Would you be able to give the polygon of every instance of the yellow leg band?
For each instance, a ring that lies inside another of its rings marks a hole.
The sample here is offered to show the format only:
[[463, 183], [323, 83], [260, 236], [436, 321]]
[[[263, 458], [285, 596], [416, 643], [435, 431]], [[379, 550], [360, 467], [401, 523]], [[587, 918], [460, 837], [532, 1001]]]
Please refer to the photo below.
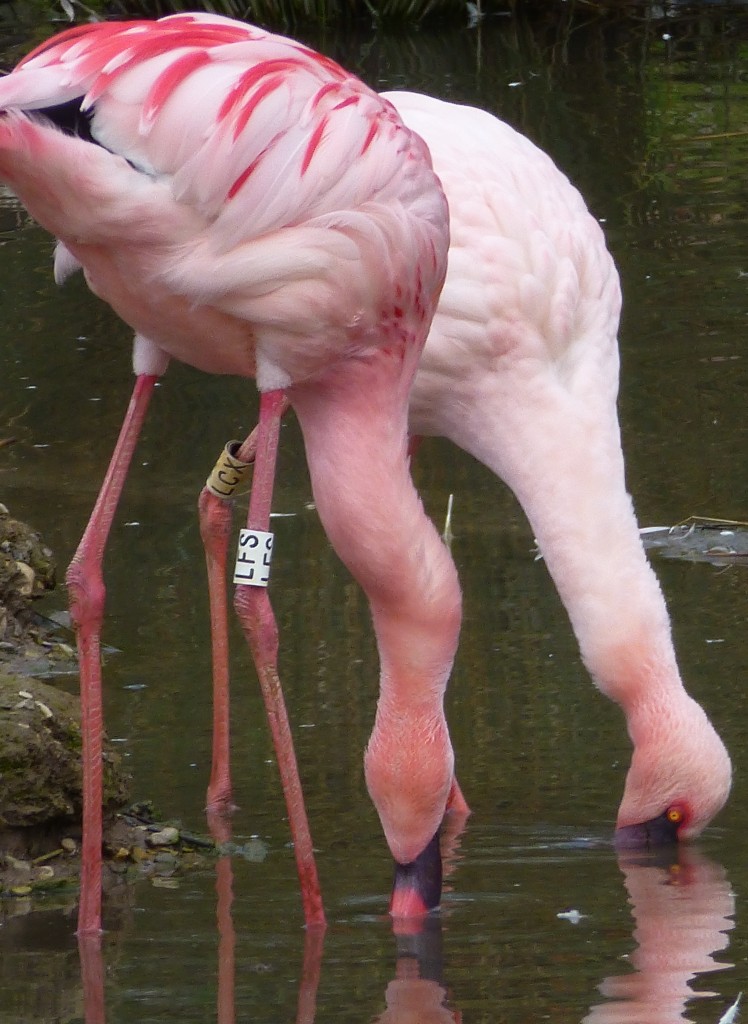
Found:
[[233, 496], [241, 484], [247, 481], [252, 463], [243, 461], [237, 458], [235, 454], [241, 446], [239, 441], [232, 441], [227, 443], [206, 482], [207, 489], [216, 497], [227, 500]]

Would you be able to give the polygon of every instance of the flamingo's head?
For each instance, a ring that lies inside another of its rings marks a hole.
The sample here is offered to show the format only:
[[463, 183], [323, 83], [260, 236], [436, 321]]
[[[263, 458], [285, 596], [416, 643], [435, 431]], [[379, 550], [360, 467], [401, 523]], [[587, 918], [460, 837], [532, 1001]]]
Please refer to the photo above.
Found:
[[629, 717], [629, 731], [634, 744], [634, 751], [616, 824], [616, 844], [621, 847], [644, 847], [694, 838], [704, 829], [725, 804], [731, 787], [731, 762], [725, 747], [700, 705], [686, 696], [677, 705], [642, 708]]

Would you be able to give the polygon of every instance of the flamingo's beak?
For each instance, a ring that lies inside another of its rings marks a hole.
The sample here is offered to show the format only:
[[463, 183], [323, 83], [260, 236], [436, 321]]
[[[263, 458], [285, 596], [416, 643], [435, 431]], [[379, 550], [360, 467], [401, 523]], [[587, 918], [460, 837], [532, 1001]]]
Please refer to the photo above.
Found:
[[678, 830], [680, 823], [672, 821], [668, 816], [667, 811], [648, 821], [636, 824], [628, 825], [617, 828], [614, 835], [614, 844], [618, 850], [644, 850], [678, 842]]
[[406, 918], [423, 917], [438, 906], [441, 898], [442, 870], [439, 836], [438, 831], [415, 860], [407, 864], [396, 863], [394, 883], [390, 907], [390, 913], [393, 918]]

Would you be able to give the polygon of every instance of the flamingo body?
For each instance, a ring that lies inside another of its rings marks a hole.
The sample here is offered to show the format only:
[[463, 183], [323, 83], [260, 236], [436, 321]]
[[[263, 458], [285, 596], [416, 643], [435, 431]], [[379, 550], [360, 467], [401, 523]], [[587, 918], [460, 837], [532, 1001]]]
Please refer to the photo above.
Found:
[[[445, 276], [449, 211], [423, 141], [405, 126], [393, 106], [329, 60], [289, 40], [213, 15], [179, 15], [153, 22], [97, 24], [71, 30], [41, 46], [0, 82], [0, 178], [12, 188], [36, 220], [59, 239], [54, 270], [59, 281], [81, 266], [89, 285], [135, 331], [136, 390], [100, 497], [68, 575], [81, 658], [84, 746], [84, 848], [95, 858], [100, 825], [92, 817], [87, 845], [86, 808], [99, 807], [101, 718], [99, 636], [103, 607], [102, 550], [155, 377], [172, 357], [209, 372], [255, 377], [269, 418], [278, 416], [278, 392], [285, 391], [301, 423], [316, 505], [328, 537], [369, 597], [381, 660], [380, 701], [366, 760], [367, 780], [395, 860], [408, 864], [430, 849], [454, 784], [452, 751], [443, 710], [443, 696], [457, 644], [461, 597], [454, 564], [421, 506], [409, 474], [407, 454], [407, 396]], [[244, 591], [235, 602], [267, 670], [277, 645], [267, 607]], [[79, 930], [98, 928], [97, 898], [81, 903]], [[268, 518], [270, 485], [257, 464], [254, 478], [264, 480], [261, 518]], [[321, 923], [321, 905], [315, 896], [306, 920]], [[274, 459], [274, 440], [262, 449]]]
[[[445, 205], [420, 139], [405, 128], [391, 106], [331, 61], [294, 42], [230, 20], [207, 16], [180, 15], [155, 22], [97, 24], [73, 30], [34, 53], [0, 84], [0, 108], [5, 110], [0, 138], [0, 172], [35, 218], [64, 245], [57, 262], [58, 278], [80, 263], [92, 288], [137, 332], [166, 354], [209, 372], [256, 376], [262, 391], [309, 378], [336, 360], [382, 346], [405, 333], [423, 333], [428, 311], [442, 283], [447, 232]], [[66, 103], [75, 105], [78, 134], [51, 131], [48, 123], [23, 111], [46, 111], [53, 122]]]
[[702, 708], [686, 693], [679, 673], [664, 598], [643, 549], [626, 482], [616, 406], [619, 366], [617, 336], [621, 303], [618, 276], [600, 228], [578, 192], [542, 151], [507, 125], [486, 112], [414, 94], [386, 93], [404, 119], [427, 143], [450, 204], [451, 237], [448, 274], [411, 395], [410, 420], [413, 433], [445, 436], [476, 457], [507, 483], [521, 502], [579, 641], [582, 656], [598, 687], [623, 708], [635, 750], [616, 824], [622, 835], [672, 811], [670, 834], [689, 839], [700, 832], [724, 804], [731, 786], [729, 755]]

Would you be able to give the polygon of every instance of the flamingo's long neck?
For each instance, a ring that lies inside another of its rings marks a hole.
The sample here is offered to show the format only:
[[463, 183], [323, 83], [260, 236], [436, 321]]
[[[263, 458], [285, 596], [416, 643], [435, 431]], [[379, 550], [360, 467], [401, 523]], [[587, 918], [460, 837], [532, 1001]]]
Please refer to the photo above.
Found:
[[407, 463], [406, 374], [398, 358], [381, 352], [364, 361], [339, 366], [324, 382], [290, 388], [289, 396], [302, 426], [316, 505], [326, 531], [336, 551], [366, 592], [371, 608], [381, 662], [380, 695], [375, 724], [366, 755], [366, 779], [395, 860], [411, 862], [431, 840], [443, 816], [453, 774], [453, 756], [443, 710], [443, 697], [457, 645], [461, 614], [460, 590], [452, 559], [424, 511], [410, 477]]
[[679, 699], [683, 690], [672, 643], [669, 618], [660, 586], [643, 550], [633, 506], [626, 490], [619, 429], [614, 403], [604, 391], [576, 394], [560, 383], [547, 367], [533, 372], [518, 364], [470, 409], [455, 401], [461, 415], [454, 417], [445, 433], [496, 472], [512, 488], [527, 515], [540, 550], [570, 618], [585, 663], [599, 688], [622, 706], [628, 717], [642, 701]]
[[[590, 435], [586, 424], [571, 422], [556, 443], [548, 446], [545, 456], [556, 465], [545, 474], [545, 486], [525, 489], [522, 474], [512, 484], [529, 518], [540, 549], [571, 620], [585, 665], [602, 691], [628, 711], [657, 693], [671, 697], [682, 688], [671, 637], [670, 621], [660, 586], [644, 552], [632, 504], [625, 488], [623, 459], [617, 437]], [[589, 458], [589, 446], [599, 444], [607, 447], [606, 458]]]

